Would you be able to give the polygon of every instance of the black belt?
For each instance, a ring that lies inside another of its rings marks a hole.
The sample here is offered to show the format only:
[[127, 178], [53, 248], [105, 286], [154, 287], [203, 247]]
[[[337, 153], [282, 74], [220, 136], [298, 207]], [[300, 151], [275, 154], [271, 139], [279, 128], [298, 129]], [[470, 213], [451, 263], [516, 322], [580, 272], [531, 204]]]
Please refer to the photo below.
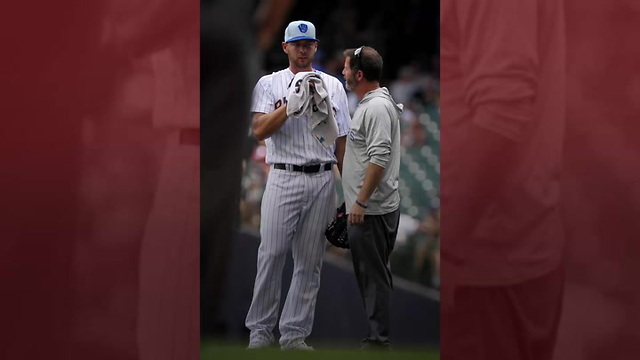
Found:
[[273, 165], [274, 169], [286, 170], [290, 170], [298, 172], [309, 173], [316, 173], [320, 171], [322, 167], [324, 171], [328, 171], [332, 169], [332, 163], [327, 163], [323, 166], [322, 164], [306, 165], [293, 165], [281, 163], [277, 163]]

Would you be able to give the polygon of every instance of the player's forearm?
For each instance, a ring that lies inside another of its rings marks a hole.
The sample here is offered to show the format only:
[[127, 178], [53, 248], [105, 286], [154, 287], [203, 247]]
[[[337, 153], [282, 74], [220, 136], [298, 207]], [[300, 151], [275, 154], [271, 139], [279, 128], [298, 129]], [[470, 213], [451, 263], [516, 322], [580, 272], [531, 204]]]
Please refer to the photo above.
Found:
[[342, 174], [343, 160], [345, 152], [346, 144], [346, 136], [343, 136], [336, 139], [336, 143], [335, 154], [337, 159], [337, 163], [338, 169], [340, 174]]
[[369, 163], [361, 189], [356, 199], [359, 202], [366, 205], [370, 197], [380, 183], [383, 177], [385, 169], [382, 167], [373, 163]]
[[274, 111], [268, 114], [256, 114], [253, 119], [252, 124], [252, 130], [255, 137], [259, 140], [263, 140], [270, 137], [274, 133], [283, 125], [287, 118], [286, 109], [286, 105], [283, 105]]

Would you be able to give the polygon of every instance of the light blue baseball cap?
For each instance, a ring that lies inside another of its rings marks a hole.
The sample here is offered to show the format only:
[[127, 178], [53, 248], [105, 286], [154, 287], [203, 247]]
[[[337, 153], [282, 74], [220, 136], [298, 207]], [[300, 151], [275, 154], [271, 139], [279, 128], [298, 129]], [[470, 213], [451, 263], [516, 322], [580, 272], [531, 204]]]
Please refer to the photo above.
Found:
[[320, 41], [316, 37], [316, 31], [315, 27], [312, 23], [308, 21], [298, 20], [290, 23], [285, 30], [284, 37], [284, 42], [291, 42], [295, 41], [308, 39], [309, 40]]

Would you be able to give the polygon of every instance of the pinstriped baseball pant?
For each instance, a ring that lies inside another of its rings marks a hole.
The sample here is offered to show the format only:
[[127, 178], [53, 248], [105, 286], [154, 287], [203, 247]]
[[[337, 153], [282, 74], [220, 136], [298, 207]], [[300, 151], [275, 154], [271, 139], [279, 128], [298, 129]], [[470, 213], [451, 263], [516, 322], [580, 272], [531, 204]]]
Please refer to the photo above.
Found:
[[293, 259], [293, 276], [280, 319], [279, 329], [281, 334], [280, 345], [284, 347], [293, 346], [303, 341], [311, 332], [314, 319], [316, 297], [320, 284], [320, 274], [325, 247], [324, 229], [330, 221], [335, 209], [335, 185], [332, 171], [323, 171], [313, 174], [272, 169], [268, 178], [261, 209], [261, 243], [258, 250], [257, 271], [252, 300], [246, 319], [246, 326], [251, 332], [250, 343], [270, 343], [274, 341], [273, 331], [277, 321], [282, 283], [282, 275], [287, 253], [291, 248]]

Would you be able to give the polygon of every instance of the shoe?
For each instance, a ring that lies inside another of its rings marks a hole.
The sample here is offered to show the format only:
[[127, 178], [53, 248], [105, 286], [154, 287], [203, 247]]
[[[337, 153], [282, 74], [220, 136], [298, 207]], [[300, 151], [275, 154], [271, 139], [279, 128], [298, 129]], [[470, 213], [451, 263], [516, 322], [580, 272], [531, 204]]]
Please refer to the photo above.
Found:
[[255, 350], [264, 349], [270, 347], [270, 344], [265, 342], [253, 342], [249, 344], [246, 349], [249, 350]]
[[297, 350], [310, 351], [314, 351], [314, 348], [310, 346], [308, 346], [305, 342], [301, 342], [295, 345], [285, 347], [281, 347], [282, 350]]
[[389, 344], [387, 343], [383, 343], [372, 341], [363, 341], [361, 346], [359, 350], [364, 351], [390, 351], [391, 349]]

